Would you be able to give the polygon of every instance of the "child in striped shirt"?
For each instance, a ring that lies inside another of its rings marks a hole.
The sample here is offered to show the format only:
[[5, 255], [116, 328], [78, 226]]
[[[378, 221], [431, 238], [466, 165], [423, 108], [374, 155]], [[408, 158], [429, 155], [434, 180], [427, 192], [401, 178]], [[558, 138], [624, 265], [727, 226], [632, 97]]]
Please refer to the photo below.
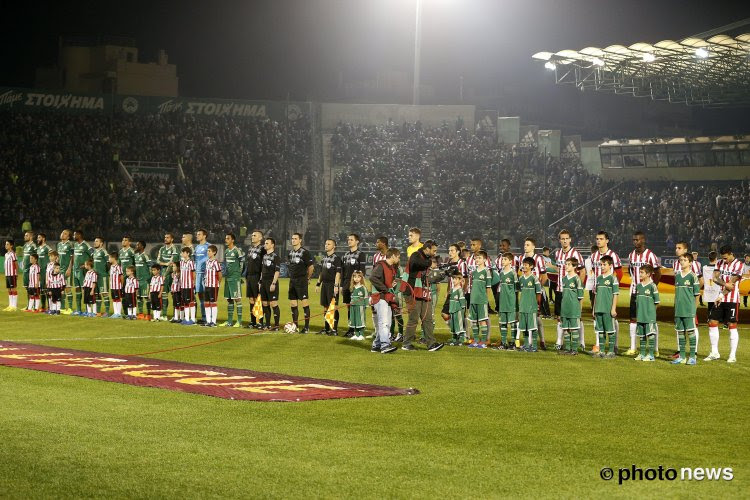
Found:
[[181, 300], [180, 275], [180, 270], [178, 262], [172, 262], [171, 265], [172, 281], [170, 290], [172, 295], [174, 312], [173, 315], [173, 319], [169, 321], [173, 323], [178, 323], [182, 321], [183, 307]]
[[152, 317], [151, 322], [156, 322], [160, 320], [162, 305], [162, 294], [164, 279], [161, 273], [161, 267], [157, 262], [151, 266], [151, 273], [152, 275], [149, 287], [149, 295], [152, 313]]
[[26, 312], [40, 312], [41, 285], [40, 282], [40, 269], [38, 263], [38, 254], [32, 254], [29, 256], [30, 264], [28, 271], [28, 295], [29, 303]]
[[[65, 276], [61, 272], [60, 265], [57, 261], [49, 263], [52, 267], [52, 271], [48, 274], [47, 279], [48, 288], [50, 293], [50, 308], [47, 314], [54, 315], [59, 315], [60, 313], [61, 301], [62, 293], [65, 287]], [[53, 251], [49, 253], [52, 259], [52, 253], [58, 253]]]
[[110, 284], [110, 295], [113, 305], [113, 310], [114, 314], [110, 317], [114, 319], [122, 318], [122, 306], [123, 284], [123, 278], [122, 269], [119, 263], [119, 256], [118, 252], [111, 252], [109, 255], [110, 270], [109, 268]]
[[135, 266], [131, 265], [126, 268], [126, 276], [123, 299], [124, 306], [127, 313], [124, 319], [131, 320], [136, 320], [137, 293], [139, 288], [137, 279], [135, 276]]
[[84, 297], [84, 303], [86, 306], [86, 313], [81, 314], [86, 317], [96, 317], [96, 295], [95, 293], [97, 280], [98, 278], [97, 274], [93, 269], [93, 260], [89, 258], [84, 265], [86, 272], [83, 285]]

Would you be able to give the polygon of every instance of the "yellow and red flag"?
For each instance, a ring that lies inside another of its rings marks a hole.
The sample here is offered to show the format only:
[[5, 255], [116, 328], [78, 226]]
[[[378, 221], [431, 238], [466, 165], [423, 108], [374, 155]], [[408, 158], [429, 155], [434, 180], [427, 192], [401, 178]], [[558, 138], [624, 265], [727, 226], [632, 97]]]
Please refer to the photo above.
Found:
[[262, 319], [263, 317], [263, 309], [260, 295], [258, 295], [255, 301], [252, 311], [253, 316], [258, 320]]
[[336, 311], [335, 303], [335, 299], [332, 299], [324, 317], [326, 322], [332, 330], [334, 328], [335, 316], [335, 309]]

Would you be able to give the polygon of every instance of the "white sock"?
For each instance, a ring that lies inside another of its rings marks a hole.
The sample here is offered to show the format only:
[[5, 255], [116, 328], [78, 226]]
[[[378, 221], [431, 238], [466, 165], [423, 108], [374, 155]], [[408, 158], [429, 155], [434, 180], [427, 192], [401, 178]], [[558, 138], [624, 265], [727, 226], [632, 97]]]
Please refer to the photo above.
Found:
[[212, 323], [216, 323], [217, 321], [218, 312], [218, 308], [217, 306], [213, 306], [212, 319]]
[[[654, 343], [655, 347], [654, 350], [657, 351], [659, 350], [659, 327], [658, 323], [656, 323], [655, 328], [655, 336]], [[679, 345], [678, 347], [678, 352], [679, 350]]]
[[730, 328], [729, 332], [731, 333], [729, 338], [730, 342], [730, 349], [729, 358], [735, 358], [739, 339], [737, 327], [734, 328]]
[[557, 330], [557, 336], [556, 345], [562, 345], [563, 339], [563, 332], [560, 321], [558, 322], [556, 326]]
[[579, 346], [586, 348], [585, 347], [584, 331], [584, 326], [583, 321], [581, 318], [579, 325]]
[[695, 329], [694, 328], [695, 336], [695, 351], [697, 355], [698, 349], [699, 331], [697, 327], [697, 325]]
[[97, 308], [96, 304], [93, 304], [92, 306], [92, 310], [93, 314], [96, 314], [97, 312]]
[[718, 326], [709, 326], [709, 338], [711, 346], [711, 354], [719, 355], [718, 349], [719, 335], [719, 330]]
[[196, 312], [196, 306], [191, 306], [189, 309], [189, 316], [188, 320], [191, 321], [195, 322]]
[[629, 327], [630, 335], [630, 350], [636, 350], [636, 337], [637, 323], [631, 322]]

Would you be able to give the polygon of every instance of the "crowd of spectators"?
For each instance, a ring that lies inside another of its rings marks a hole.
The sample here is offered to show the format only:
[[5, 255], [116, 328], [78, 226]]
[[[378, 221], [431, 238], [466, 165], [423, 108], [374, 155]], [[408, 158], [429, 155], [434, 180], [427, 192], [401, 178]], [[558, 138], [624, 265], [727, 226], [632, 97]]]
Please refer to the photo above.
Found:
[[581, 248], [590, 247], [598, 230], [606, 230], [610, 235], [611, 246], [623, 253], [630, 248], [633, 231], [644, 230], [651, 246], [662, 251], [672, 251], [675, 241], [686, 240], [694, 248], [708, 249], [712, 242], [731, 243], [740, 252], [750, 251], [750, 212], [747, 208], [750, 197], [750, 184], [746, 181], [688, 182], [666, 181], [607, 181], [586, 171], [577, 157], [552, 158], [530, 148], [505, 147], [481, 134], [472, 134], [459, 125], [429, 129], [417, 124], [366, 127], [339, 124], [332, 138], [332, 153], [338, 173], [335, 178], [333, 207], [340, 215], [339, 233], [360, 232], [370, 240], [382, 233], [401, 243], [407, 226], [420, 224], [422, 216], [418, 208], [421, 199], [431, 198], [433, 206], [431, 236], [443, 247], [453, 242], [481, 236], [493, 250], [499, 238], [510, 238], [514, 247], [519, 248], [526, 236], [535, 236], [539, 246], [556, 244], [556, 234], [563, 228], [570, 230]]
[[[20, 227], [23, 221], [30, 221], [35, 228], [58, 230], [63, 227], [80, 227], [88, 233], [120, 235], [125, 231], [144, 238], [160, 238], [164, 232], [202, 227], [213, 233], [245, 227], [271, 230], [278, 227], [286, 208], [288, 227], [298, 227], [307, 208], [311, 155], [310, 127], [305, 118], [284, 125], [265, 118], [197, 117], [177, 114], [97, 116], [93, 115], [0, 113], [0, 232], [9, 232]], [[179, 163], [185, 175], [135, 176], [132, 184], [121, 175], [116, 160]]]

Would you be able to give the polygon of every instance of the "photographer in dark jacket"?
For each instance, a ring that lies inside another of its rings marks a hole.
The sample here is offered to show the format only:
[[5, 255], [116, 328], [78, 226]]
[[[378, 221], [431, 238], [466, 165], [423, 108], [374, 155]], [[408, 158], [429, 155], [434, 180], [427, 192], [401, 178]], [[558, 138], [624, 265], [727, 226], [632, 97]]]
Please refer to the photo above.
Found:
[[402, 349], [407, 351], [416, 350], [412, 343], [415, 339], [416, 327], [419, 320], [422, 324], [422, 328], [429, 351], [433, 352], [441, 349], [443, 344], [436, 342], [433, 331], [433, 323], [430, 286], [427, 277], [427, 273], [431, 266], [431, 257], [437, 253], [437, 246], [434, 241], [429, 240], [424, 243], [423, 247], [413, 253], [409, 258], [406, 269], [408, 276], [408, 286], [402, 285], [402, 292], [410, 303], [409, 320], [406, 328], [404, 341]]

